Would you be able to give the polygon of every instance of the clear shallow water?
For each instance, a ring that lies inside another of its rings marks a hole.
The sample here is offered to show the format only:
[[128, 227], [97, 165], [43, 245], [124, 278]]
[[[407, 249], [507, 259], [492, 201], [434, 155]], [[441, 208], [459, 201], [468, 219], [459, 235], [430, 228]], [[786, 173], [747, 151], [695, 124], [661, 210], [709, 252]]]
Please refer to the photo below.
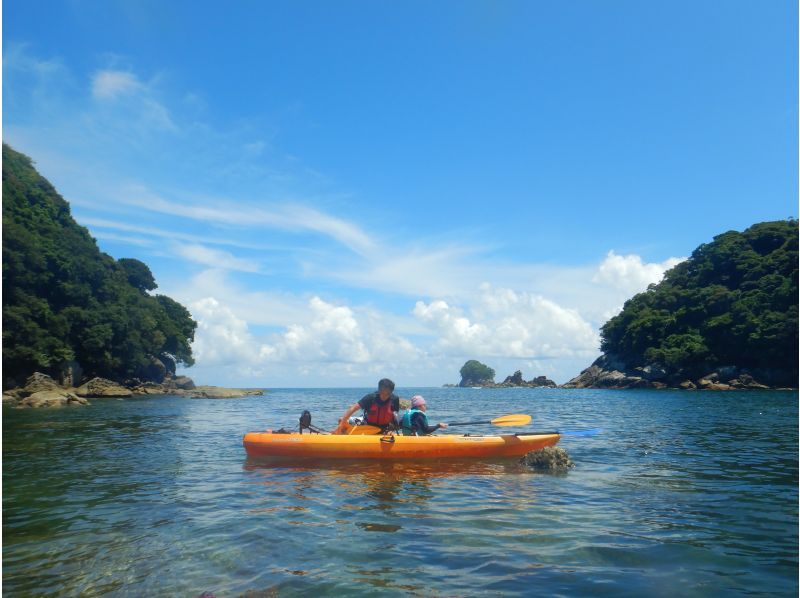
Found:
[[[208, 590], [217, 596], [318, 594], [323, 595], [595, 595], [707, 596], [745, 594], [798, 595], [798, 397], [796, 392], [736, 392], [724, 393], [523, 389], [398, 389], [403, 397], [420, 391], [428, 398], [432, 421], [462, 421], [514, 413], [532, 413], [534, 422], [521, 430], [603, 428], [602, 435], [564, 438], [561, 443], [578, 466], [565, 475], [537, 474], [514, 462], [268, 464], [247, 459], [240, 441], [244, 431], [295, 426], [303, 408], [312, 410], [314, 424], [329, 430], [344, 409], [371, 389], [273, 390], [261, 397], [226, 400], [192, 400], [176, 397], [94, 401], [90, 408], [3, 411], [3, 596], [196, 595]], [[513, 429], [477, 426], [452, 431], [486, 433]]]

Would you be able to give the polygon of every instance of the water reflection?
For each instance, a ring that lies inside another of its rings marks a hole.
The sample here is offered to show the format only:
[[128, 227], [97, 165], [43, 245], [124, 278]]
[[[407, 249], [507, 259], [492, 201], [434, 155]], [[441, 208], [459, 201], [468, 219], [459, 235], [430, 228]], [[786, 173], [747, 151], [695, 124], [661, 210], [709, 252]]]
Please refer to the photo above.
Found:
[[351, 460], [269, 459], [248, 457], [243, 466], [244, 471], [292, 471], [297, 473], [314, 472], [329, 472], [344, 476], [357, 475], [387, 475], [409, 479], [466, 475], [499, 475], [528, 473], [527, 469], [515, 460], [504, 459], [500, 460], [451, 459], [443, 460], [422, 460], [418, 461], [402, 460]]
[[541, 475], [511, 461], [286, 462], [245, 461], [240, 435], [257, 421], [273, 427], [294, 425], [303, 408], [319, 411], [359, 391], [286, 391], [258, 399], [230, 402], [190, 401], [177, 397], [118, 402], [94, 402], [90, 408], [53, 411], [4, 409], [3, 466], [3, 595], [197, 595], [208, 589], [218, 596], [317, 595], [529, 595], [536, 591], [568, 595], [663, 595], [676, 578], [687, 596], [730, 594], [797, 595], [797, 394], [632, 392], [498, 389], [488, 393], [444, 388], [436, 410], [445, 421], [465, 412], [495, 414], [534, 410], [538, 427], [603, 427], [604, 435], [562, 441], [578, 466], [566, 476]]
[[[443, 486], [455, 481], [460, 493], [469, 483], [469, 478], [484, 479], [526, 473], [526, 468], [513, 460], [479, 462], [458, 460], [409, 462], [401, 461], [352, 461], [268, 460], [248, 458], [243, 465], [243, 470], [257, 475], [258, 495], [264, 506], [253, 510], [254, 513], [282, 513], [288, 523], [310, 525], [332, 523], [357, 527], [360, 531], [371, 532], [396, 533], [404, 528], [408, 517], [423, 521], [431, 516], [425, 505], [440, 494]], [[309, 511], [301, 517], [293, 521], [298, 511]]]

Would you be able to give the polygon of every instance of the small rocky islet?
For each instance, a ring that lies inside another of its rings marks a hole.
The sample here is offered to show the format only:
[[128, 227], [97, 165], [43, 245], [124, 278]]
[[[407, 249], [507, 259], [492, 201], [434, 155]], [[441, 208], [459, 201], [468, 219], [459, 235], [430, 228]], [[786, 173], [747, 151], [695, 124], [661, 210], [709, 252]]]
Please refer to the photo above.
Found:
[[507, 376], [502, 383], [496, 383], [493, 378], [493, 374], [494, 370], [490, 370], [492, 374], [491, 377], [482, 376], [462, 375], [461, 381], [457, 384], [445, 384], [444, 387], [458, 387], [467, 388], [471, 387], [490, 388], [507, 388], [518, 387], [537, 388], [541, 387], [548, 388], [557, 388], [558, 386], [555, 382], [542, 375], [527, 381], [523, 379], [522, 371], [518, 370], [512, 375]]

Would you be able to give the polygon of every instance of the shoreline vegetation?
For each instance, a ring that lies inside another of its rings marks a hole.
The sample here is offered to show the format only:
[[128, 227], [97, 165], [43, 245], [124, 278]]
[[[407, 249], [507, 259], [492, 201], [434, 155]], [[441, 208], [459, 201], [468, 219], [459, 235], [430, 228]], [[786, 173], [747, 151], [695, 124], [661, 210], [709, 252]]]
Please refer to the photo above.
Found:
[[85, 381], [100, 378], [118, 382], [139, 380], [160, 383], [174, 376], [178, 366], [194, 365], [191, 346], [197, 326], [186, 307], [169, 297], [155, 292], [158, 286], [148, 266], [139, 260], [127, 258], [116, 259], [102, 252], [88, 230], [73, 219], [69, 204], [35, 168], [31, 159], [3, 144], [2, 152], [3, 264], [3, 390], [24, 387], [29, 377], [36, 372], [48, 374], [64, 388], [79, 388]]

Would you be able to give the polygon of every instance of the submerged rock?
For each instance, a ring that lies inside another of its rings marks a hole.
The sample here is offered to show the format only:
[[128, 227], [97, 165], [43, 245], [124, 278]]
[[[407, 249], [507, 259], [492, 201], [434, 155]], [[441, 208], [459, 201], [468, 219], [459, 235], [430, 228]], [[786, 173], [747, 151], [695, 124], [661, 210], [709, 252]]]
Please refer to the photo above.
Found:
[[538, 471], [553, 472], [565, 472], [576, 465], [571, 460], [566, 450], [558, 447], [546, 447], [546, 448], [528, 453], [520, 459], [520, 462]]

